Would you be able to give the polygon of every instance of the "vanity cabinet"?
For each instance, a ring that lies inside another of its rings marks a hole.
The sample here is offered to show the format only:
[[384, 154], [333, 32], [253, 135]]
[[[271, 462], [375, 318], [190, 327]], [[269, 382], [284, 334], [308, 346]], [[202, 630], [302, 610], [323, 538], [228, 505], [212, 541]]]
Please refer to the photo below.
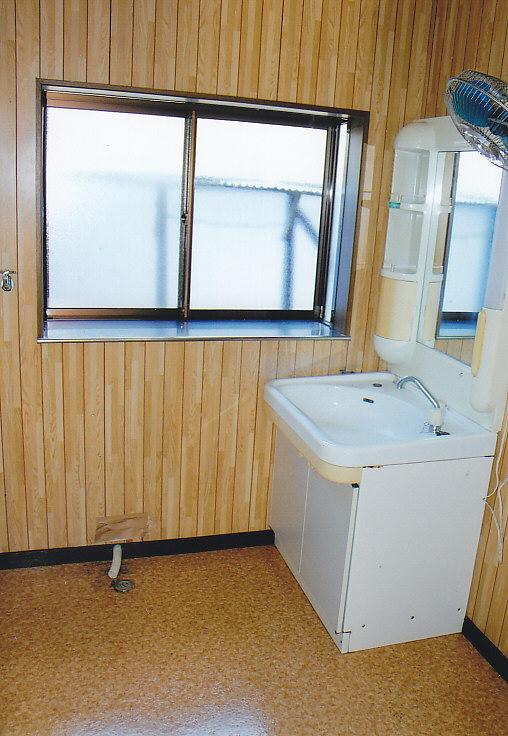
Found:
[[483, 457], [363, 468], [359, 485], [335, 483], [321, 477], [283, 434], [277, 431], [271, 507], [271, 522], [277, 547], [326, 628], [342, 652], [347, 652], [458, 632], [462, 629], [482, 517], [484, 489], [488, 486], [492, 457]]

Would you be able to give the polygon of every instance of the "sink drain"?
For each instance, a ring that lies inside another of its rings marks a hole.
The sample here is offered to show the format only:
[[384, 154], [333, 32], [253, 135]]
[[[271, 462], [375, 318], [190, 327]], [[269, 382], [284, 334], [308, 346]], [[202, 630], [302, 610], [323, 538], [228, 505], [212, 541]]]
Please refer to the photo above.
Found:
[[136, 586], [132, 580], [124, 579], [114, 579], [111, 584], [113, 588], [116, 592], [120, 592], [123, 593], [128, 592]]

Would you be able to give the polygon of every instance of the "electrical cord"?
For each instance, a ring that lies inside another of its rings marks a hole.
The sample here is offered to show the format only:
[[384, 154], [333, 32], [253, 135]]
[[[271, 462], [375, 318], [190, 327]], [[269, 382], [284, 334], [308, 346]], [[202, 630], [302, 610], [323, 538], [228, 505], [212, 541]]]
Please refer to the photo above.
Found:
[[[501, 461], [508, 434], [508, 423], [506, 421], [502, 434], [495, 466], [495, 482], [494, 489], [483, 498], [484, 502], [491, 514], [497, 530], [497, 555], [499, 564], [503, 562], [504, 530], [504, 517], [502, 493], [502, 489], [508, 482], [508, 476], [501, 481], [500, 476]], [[495, 496], [493, 506], [487, 501], [491, 496]], [[498, 503], [498, 512], [496, 512], [496, 498]]]

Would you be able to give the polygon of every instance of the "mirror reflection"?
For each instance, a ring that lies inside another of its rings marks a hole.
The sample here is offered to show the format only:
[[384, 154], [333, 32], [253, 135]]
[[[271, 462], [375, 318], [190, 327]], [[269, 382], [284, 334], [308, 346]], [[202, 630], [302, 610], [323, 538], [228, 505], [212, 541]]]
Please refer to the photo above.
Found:
[[442, 172], [441, 180], [442, 184], [432, 272], [427, 281], [427, 306], [423, 337], [426, 343], [433, 342], [435, 348], [470, 365], [472, 354], [478, 314], [483, 306], [502, 174], [501, 170], [491, 165], [489, 161], [474, 151], [460, 152], [440, 152], [438, 166]]

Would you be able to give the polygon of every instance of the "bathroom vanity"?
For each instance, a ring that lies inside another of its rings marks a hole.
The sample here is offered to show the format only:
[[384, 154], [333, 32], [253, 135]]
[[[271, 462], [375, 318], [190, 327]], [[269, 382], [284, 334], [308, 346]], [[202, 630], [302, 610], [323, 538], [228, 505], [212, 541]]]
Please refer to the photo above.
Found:
[[275, 534], [275, 544], [341, 652], [348, 652], [457, 632], [462, 629], [495, 445], [496, 435], [449, 409], [443, 427], [449, 434], [437, 436], [422, 432], [430, 407], [411, 386], [397, 392], [392, 373], [363, 374], [275, 380], [266, 385], [265, 396], [277, 428], [270, 522]]

